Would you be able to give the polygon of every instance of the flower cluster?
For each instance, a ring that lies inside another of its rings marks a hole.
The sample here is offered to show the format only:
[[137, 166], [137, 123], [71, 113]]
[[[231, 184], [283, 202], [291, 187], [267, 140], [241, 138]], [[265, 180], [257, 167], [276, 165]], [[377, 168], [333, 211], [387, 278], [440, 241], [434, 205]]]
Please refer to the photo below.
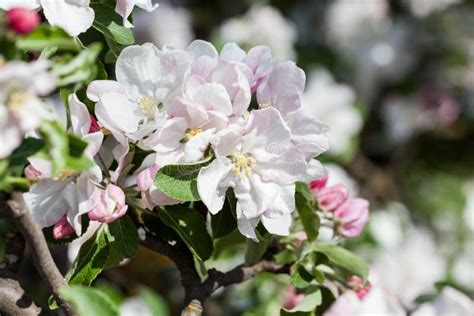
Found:
[[192, 163], [203, 159], [210, 151], [214, 158], [210, 164], [200, 170], [197, 185], [200, 197], [211, 213], [215, 214], [222, 209], [228, 188], [233, 188], [237, 201], [236, 209], [239, 229], [247, 237], [256, 238], [254, 230], [260, 220], [270, 233], [286, 235], [291, 221], [291, 213], [294, 209], [295, 182], [320, 176], [323, 167], [313, 158], [328, 149], [328, 128], [323, 124], [302, 110], [301, 97], [305, 83], [305, 73], [292, 62], [274, 62], [269, 47], [257, 46], [246, 53], [235, 44], [226, 44], [220, 54], [209, 42], [195, 41], [184, 50], [165, 47], [161, 50], [150, 44], [126, 47], [116, 62], [116, 81], [94, 81], [88, 87], [87, 96], [96, 103], [95, 112], [100, 125], [112, 134], [117, 143], [112, 152], [119, 165], [112, 173], [111, 181], [117, 181], [127, 169], [131, 144], [150, 152], [136, 175], [136, 183], [148, 208], [180, 202], [163, 194], [153, 183], [154, 174], [164, 165]]
[[360, 198], [350, 198], [348, 188], [342, 184], [338, 184], [330, 186], [327, 185], [328, 179], [328, 174], [323, 177], [315, 180], [310, 183], [310, 188], [313, 193], [314, 200], [318, 208], [324, 213], [329, 215], [329, 217], [333, 222], [336, 233], [344, 237], [355, 237], [361, 234], [368, 220], [368, 213], [369, 203], [367, 200]]
[[[0, 9], [7, 10], [16, 10], [17, 14], [19, 9], [33, 10], [41, 7], [47, 20], [51, 25], [60, 27], [66, 31], [69, 35], [76, 36], [84, 32], [92, 26], [94, 20], [95, 14], [94, 10], [90, 6], [90, 0], [76, 0], [72, 1], [64, 0], [5, 0], [0, 2]], [[124, 26], [129, 28], [133, 26], [128, 19], [134, 7], [137, 6], [149, 12], [153, 11], [159, 5], [153, 5], [151, 0], [117, 0], [115, 10], [119, 15], [123, 17], [123, 22]], [[32, 11], [27, 16], [23, 10], [23, 18], [34, 15]], [[18, 30], [24, 30], [24, 28], [21, 27], [13, 29]], [[18, 26], [18, 22], [14, 25]]]

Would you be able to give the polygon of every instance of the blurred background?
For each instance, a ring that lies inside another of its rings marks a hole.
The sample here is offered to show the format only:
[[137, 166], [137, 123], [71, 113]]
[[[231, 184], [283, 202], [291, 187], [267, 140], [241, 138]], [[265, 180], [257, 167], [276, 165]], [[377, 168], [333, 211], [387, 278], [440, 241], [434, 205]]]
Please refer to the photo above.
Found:
[[[269, 45], [278, 60], [294, 60], [307, 74], [307, 84], [303, 100], [305, 108], [331, 127], [331, 150], [320, 158], [326, 165], [333, 182], [342, 182], [351, 189], [352, 195], [367, 198], [371, 203], [370, 222], [363, 235], [348, 242], [347, 246], [371, 262], [371, 281], [408, 310], [434, 293], [437, 286], [447, 284], [474, 298], [474, 1], [450, 0], [296, 0], [267, 1], [191, 0], [172, 1], [159, 0], [160, 8], [152, 13], [141, 11], [134, 15], [135, 34], [139, 42], [154, 42], [159, 48], [166, 44], [183, 49], [195, 38], [209, 40], [219, 48], [226, 42], [235, 42], [245, 49], [258, 45]], [[178, 273], [168, 259], [141, 249], [138, 257], [118, 268], [107, 271], [94, 283], [122, 303], [122, 313], [129, 315], [152, 315], [145, 302], [158, 295], [174, 314], [178, 313], [183, 296]], [[208, 302], [207, 315], [277, 315], [288, 296], [287, 283], [275, 276], [263, 274], [249, 282], [220, 291]], [[226, 271], [243, 261], [242, 240], [237, 233], [216, 241], [216, 254], [209, 264]], [[68, 264], [64, 246], [56, 246], [56, 251], [65, 268]], [[33, 290], [39, 283], [29, 277], [30, 286]], [[78, 248], [69, 246], [69, 258]]]

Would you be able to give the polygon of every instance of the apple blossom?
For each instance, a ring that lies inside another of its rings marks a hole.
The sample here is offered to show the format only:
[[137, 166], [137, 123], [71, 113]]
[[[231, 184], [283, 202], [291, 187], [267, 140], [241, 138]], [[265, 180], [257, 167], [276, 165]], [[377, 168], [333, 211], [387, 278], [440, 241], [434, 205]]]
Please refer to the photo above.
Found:
[[355, 292], [359, 299], [363, 299], [370, 291], [372, 287], [372, 285], [369, 281], [365, 287], [363, 281], [360, 277], [355, 276], [351, 276], [348, 281], [349, 287], [350, 285]]
[[0, 159], [4, 158], [10, 154], [21, 142], [25, 134], [38, 128], [43, 121], [51, 119], [52, 115], [44, 103], [38, 96], [43, 96], [51, 92], [55, 87], [58, 79], [48, 71], [50, 63], [43, 61], [39, 61], [28, 63], [20, 61], [10, 61], [0, 66], [0, 127], [1, 131], [0, 136]]
[[343, 184], [340, 184], [329, 187], [324, 187], [319, 190], [315, 195], [316, 199], [317, 197], [318, 204], [322, 209], [329, 212], [334, 211], [346, 201], [349, 193], [347, 188]]
[[7, 23], [10, 29], [11, 29], [17, 33], [22, 34], [27, 34], [31, 32], [39, 25], [40, 21], [40, 16], [36, 11], [28, 9], [22, 8], [14, 8], [7, 11], [6, 15]]
[[364, 199], [359, 198], [355, 199], [350, 199], [345, 202], [341, 205], [333, 212], [336, 217], [339, 225], [338, 227], [338, 231], [342, 236], [347, 237], [355, 237], [359, 236], [362, 232], [368, 220], [368, 212], [369, 202]]
[[121, 188], [110, 183], [104, 190], [100, 190], [99, 197], [100, 201], [87, 213], [89, 218], [93, 220], [105, 223], [110, 223], [123, 216], [126, 212], [128, 208], [125, 201], [125, 194]]
[[300, 303], [304, 298], [304, 294], [300, 293], [297, 293], [296, 288], [293, 286], [289, 286], [286, 290], [284, 297], [283, 309], [284, 308], [288, 310], [292, 309]]
[[289, 226], [291, 222], [291, 213], [294, 208], [294, 200], [295, 182], [306, 174], [306, 165], [304, 155], [294, 147], [291, 141], [291, 133], [277, 110], [269, 108], [252, 112], [242, 135], [231, 130], [226, 135], [222, 136], [219, 143], [214, 146], [217, 157], [209, 166], [201, 169], [198, 178], [198, 190], [201, 198], [213, 215], [222, 209], [227, 188], [233, 187], [237, 201], [237, 216], [239, 229], [242, 234], [251, 238], [256, 238], [254, 230], [260, 220], [270, 233], [282, 235], [287, 235]]

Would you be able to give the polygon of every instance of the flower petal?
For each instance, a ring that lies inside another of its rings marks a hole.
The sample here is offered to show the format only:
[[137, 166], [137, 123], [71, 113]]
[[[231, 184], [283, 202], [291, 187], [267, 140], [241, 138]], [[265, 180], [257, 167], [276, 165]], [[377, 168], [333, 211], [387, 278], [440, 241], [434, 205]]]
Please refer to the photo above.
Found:
[[43, 8], [44, 14], [49, 23], [54, 26], [58, 26], [65, 30], [70, 36], [76, 36], [84, 32], [91, 27], [95, 16], [94, 10], [89, 7], [89, 0], [41, 0], [41, 4]]
[[198, 191], [201, 199], [208, 209], [211, 214], [215, 214], [221, 210], [224, 203], [226, 191], [228, 187], [223, 183], [231, 169], [231, 161], [225, 157], [218, 157], [209, 165], [200, 170], [197, 180]]

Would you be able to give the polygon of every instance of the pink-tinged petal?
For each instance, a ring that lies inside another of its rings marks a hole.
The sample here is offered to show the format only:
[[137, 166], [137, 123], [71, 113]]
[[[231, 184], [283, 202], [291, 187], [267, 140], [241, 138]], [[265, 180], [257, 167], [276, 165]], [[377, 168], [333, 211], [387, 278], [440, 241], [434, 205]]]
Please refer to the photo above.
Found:
[[303, 242], [304, 241], [308, 239], [307, 235], [304, 231], [300, 231], [295, 234], [295, 246], [300, 248]]
[[277, 108], [284, 116], [288, 114], [293, 113], [301, 109], [301, 96], [303, 92], [306, 78], [303, 70], [298, 67], [292, 62], [288, 61], [279, 63], [275, 66], [269, 75], [267, 80], [261, 85], [257, 91], [257, 97], [258, 103], [262, 106], [271, 106]]
[[133, 10], [134, 6], [137, 6], [147, 11], [147, 12], [151, 12], [160, 6], [157, 4], [153, 5], [151, 0], [117, 0], [115, 10], [118, 14], [122, 16], [123, 20], [123, 25], [128, 28], [134, 27], [128, 20], [128, 16], [129, 17]]
[[98, 123], [98, 122], [92, 114], [89, 114], [89, 118], [91, 123], [88, 133], [95, 133], [101, 131], [101, 129]]
[[196, 58], [200, 56], [208, 56], [212, 58], [217, 58], [218, 54], [218, 53], [215, 47], [210, 43], [206, 41], [200, 40], [196, 40], [187, 46], [186, 50], [190, 53]]
[[203, 79], [207, 82], [210, 82], [214, 68], [216, 67], [218, 63], [217, 59], [208, 56], [203, 56], [197, 57], [191, 65], [190, 71], [188, 75], [189, 76], [198, 76]]
[[246, 53], [235, 43], [229, 43], [225, 44], [220, 54], [219, 59], [229, 62], [240, 62], [244, 60], [246, 56]]
[[[303, 154], [294, 147], [289, 147], [289, 149], [277, 157], [272, 157], [271, 159], [259, 160], [255, 168], [255, 172], [259, 173], [264, 181], [271, 181], [283, 185], [289, 185], [301, 180], [305, 175], [307, 171], [307, 164]], [[272, 146], [276, 149], [272, 149], [269, 144], [269, 150], [274, 150], [275, 154], [280, 148], [276, 143]]]
[[105, 223], [110, 223], [116, 220], [124, 215], [128, 209], [128, 205], [125, 204], [126, 202], [125, 194], [121, 188], [112, 184], [109, 184], [104, 191], [100, 192], [100, 202], [88, 213], [89, 219]]
[[91, 27], [94, 20], [95, 14], [93, 9], [89, 7], [89, 0], [77, 0], [73, 1], [67, 0], [40, 0], [44, 14], [49, 23], [54, 26], [58, 26], [65, 30], [70, 36], [76, 36], [84, 32]]
[[26, 34], [30, 33], [38, 26], [41, 21], [40, 17], [37, 11], [29, 9], [21, 8], [14, 8], [9, 10], [6, 14], [6, 21], [10, 29], [19, 34]]
[[39, 177], [42, 178], [47, 178], [51, 177], [52, 173], [52, 166], [51, 162], [45, 159], [40, 158], [36, 157], [31, 157], [27, 159], [30, 163], [31, 167], [39, 173]]
[[136, 178], [138, 190], [142, 192], [149, 190], [152, 186], [154, 182], [154, 178], [158, 169], [159, 168], [157, 164], [154, 164], [149, 167], [139, 172]]
[[316, 192], [320, 190], [324, 187], [326, 186], [328, 180], [328, 176], [326, 173], [324, 176], [315, 180], [311, 181], [309, 186], [311, 190], [316, 191]]
[[207, 83], [200, 86], [194, 97], [192, 101], [203, 107], [204, 109], [209, 110], [219, 111], [223, 113], [229, 117], [232, 113], [232, 104], [229, 95], [226, 90], [224, 86], [219, 84], [213, 83]]
[[153, 206], [149, 209], [153, 209], [154, 206], [160, 206], [173, 205], [178, 204], [183, 202], [178, 200], [177, 200], [168, 196], [155, 187], [151, 187], [153, 188], [149, 190], [149, 198], [150, 202]]
[[272, 58], [273, 60], [271, 49], [267, 46], [256, 46], [249, 50], [245, 59], [246, 63], [252, 71], [254, 76], [251, 85], [251, 91], [255, 92], [263, 81], [264, 81], [271, 71], [273, 67]]
[[211, 214], [215, 214], [221, 210], [224, 204], [225, 196], [228, 186], [222, 184], [228, 175], [232, 166], [231, 161], [225, 157], [218, 157], [206, 167], [202, 168], [199, 173], [197, 180], [197, 185], [199, 196], [208, 209]]
[[300, 111], [294, 115], [289, 117], [287, 121], [288, 125], [291, 130], [291, 140], [297, 147], [301, 151], [305, 154], [307, 160], [318, 156], [329, 149], [329, 127], [320, 121], [311, 116]]
[[88, 145], [84, 152], [85, 155], [92, 159], [100, 150], [104, 136], [102, 132], [98, 132], [85, 135], [82, 139], [88, 143]]
[[68, 237], [74, 234], [75, 232], [74, 228], [70, 225], [68, 221], [66, 216], [64, 216], [54, 225], [52, 233], [54, 239], [60, 239]]
[[316, 192], [315, 191], [315, 196], [320, 206], [325, 210], [331, 212], [335, 211], [339, 207], [348, 199], [349, 193], [348, 188], [341, 184], [340, 184], [329, 187], [325, 187]]
[[173, 117], [175, 118], [168, 119], [162, 129], [156, 132], [149, 137], [144, 143], [147, 146], [155, 151], [160, 153], [167, 152], [174, 150], [182, 145], [181, 141], [185, 136], [185, 132], [188, 127], [187, 124], [186, 119], [181, 117]]
[[37, 180], [43, 174], [32, 165], [30, 164], [26, 166], [24, 170], [25, 177], [31, 180]]
[[339, 230], [342, 236], [351, 238], [359, 236], [362, 232], [365, 226], [368, 221], [369, 213], [368, 209], [369, 207], [369, 202], [364, 199], [358, 198], [356, 199], [349, 199], [337, 209], [334, 213], [336, 217], [340, 220], [341, 224]]
[[289, 286], [285, 294], [283, 308], [287, 310], [290, 310], [297, 306], [304, 298], [304, 294], [298, 293], [297, 292], [295, 287], [291, 286]]
[[243, 150], [247, 152], [251, 152], [256, 160], [269, 160], [280, 156], [286, 152], [289, 149], [291, 136], [290, 130], [277, 110], [270, 108], [266, 109], [258, 110], [252, 112], [247, 124], [243, 144]]
[[116, 92], [121, 94], [125, 94], [126, 90], [124, 86], [123, 86], [119, 83], [115, 81], [109, 80], [95, 80], [90, 83], [87, 88], [86, 94], [88, 98], [92, 101], [97, 102], [99, 101], [99, 96], [104, 93], [109, 92]]

